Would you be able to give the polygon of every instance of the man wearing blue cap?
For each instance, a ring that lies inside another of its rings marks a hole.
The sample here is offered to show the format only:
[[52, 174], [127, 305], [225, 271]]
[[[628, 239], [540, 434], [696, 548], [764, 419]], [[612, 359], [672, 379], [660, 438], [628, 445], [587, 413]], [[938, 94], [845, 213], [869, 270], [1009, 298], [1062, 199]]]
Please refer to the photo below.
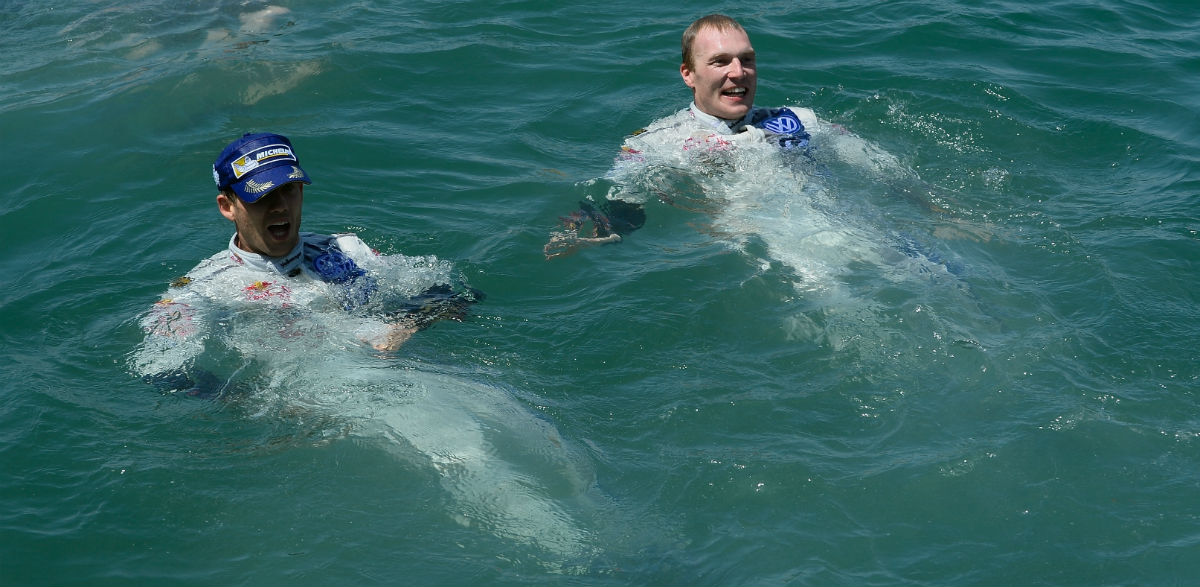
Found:
[[259, 277], [292, 278], [301, 277], [335, 283], [353, 284], [364, 278], [356, 297], [366, 298], [373, 286], [355, 260], [370, 262], [376, 254], [355, 235], [324, 235], [300, 232], [304, 186], [312, 183], [308, 174], [301, 168], [290, 141], [281, 135], [270, 133], [247, 134], [232, 142], [221, 153], [213, 165], [213, 176], [219, 191], [216, 197], [220, 213], [235, 224], [236, 232], [231, 238], [227, 253], [220, 253], [208, 261], [215, 268], [227, 266], [251, 269]]
[[300, 232], [304, 186], [312, 183], [309, 176], [301, 167], [290, 140], [280, 135], [271, 133], [245, 134], [225, 147], [213, 165], [213, 176], [219, 192], [216, 198], [220, 213], [235, 224], [236, 231], [230, 240], [228, 262], [287, 277], [304, 275], [324, 281], [340, 282], [353, 281], [363, 273], [354, 260], [375, 256], [370, 248], [354, 235], [323, 235]]
[[[302, 336], [325, 328], [329, 320], [337, 321], [339, 327], [353, 326], [356, 338], [379, 350], [395, 350], [414, 333], [440, 319], [461, 319], [479, 293], [471, 288], [457, 288], [445, 274], [436, 277], [439, 281], [410, 286], [419, 288], [409, 292], [391, 283], [381, 286], [381, 277], [406, 269], [400, 255], [383, 257], [354, 234], [326, 235], [300, 231], [304, 186], [312, 184], [288, 138], [274, 133], [245, 134], [225, 147], [213, 164], [213, 177], [219, 192], [216, 197], [219, 212], [236, 226], [227, 249], [209, 258], [172, 284], [172, 290], [143, 318], [142, 325], [148, 336], [133, 358], [134, 369], [145, 376], [184, 370], [204, 349], [205, 339], [223, 324], [221, 317], [244, 310], [274, 309], [264, 319], [278, 322], [269, 328], [283, 338]], [[326, 311], [340, 308], [341, 314]]]
[[289, 140], [279, 135], [267, 133], [246, 135], [228, 145], [213, 165], [214, 179], [220, 192], [217, 197], [218, 207], [222, 215], [235, 223], [236, 229], [233, 246], [242, 251], [274, 258], [284, 257], [295, 250], [301, 240], [299, 231], [304, 185], [311, 184], [311, 180], [300, 166]]

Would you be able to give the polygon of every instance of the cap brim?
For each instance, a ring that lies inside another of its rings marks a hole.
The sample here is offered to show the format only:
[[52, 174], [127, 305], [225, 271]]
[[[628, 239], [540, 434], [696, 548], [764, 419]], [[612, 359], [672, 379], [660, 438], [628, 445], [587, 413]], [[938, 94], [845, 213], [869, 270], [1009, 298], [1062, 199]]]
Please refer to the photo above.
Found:
[[242, 181], [233, 184], [229, 187], [246, 203], [254, 203], [275, 189], [288, 183], [299, 182], [311, 185], [311, 180], [305, 171], [296, 165], [283, 165], [259, 171]]

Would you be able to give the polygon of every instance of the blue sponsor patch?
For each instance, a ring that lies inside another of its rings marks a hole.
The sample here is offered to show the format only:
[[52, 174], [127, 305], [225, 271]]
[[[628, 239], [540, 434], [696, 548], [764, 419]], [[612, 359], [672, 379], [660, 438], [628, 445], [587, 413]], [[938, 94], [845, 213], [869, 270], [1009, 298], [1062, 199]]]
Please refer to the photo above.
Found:
[[367, 303], [377, 288], [376, 282], [349, 257], [339, 250], [331, 247], [311, 260], [313, 270], [325, 281], [344, 285], [343, 298], [343, 305], [348, 311]]
[[783, 109], [780, 113], [775, 116], [768, 118], [761, 123], [761, 127], [776, 134], [792, 134], [804, 128], [797, 116], [791, 110]]
[[786, 107], [767, 111], [768, 116], [752, 124], [774, 135], [780, 146], [786, 149], [803, 149], [808, 147], [810, 136], [805, 130], [798, 116], [791, 110]]
[[312, 260], [313, 269], [325, 281], [340, 283], [348, 281], [365, 273], [353, 260], [337, 249], [329, 249]]

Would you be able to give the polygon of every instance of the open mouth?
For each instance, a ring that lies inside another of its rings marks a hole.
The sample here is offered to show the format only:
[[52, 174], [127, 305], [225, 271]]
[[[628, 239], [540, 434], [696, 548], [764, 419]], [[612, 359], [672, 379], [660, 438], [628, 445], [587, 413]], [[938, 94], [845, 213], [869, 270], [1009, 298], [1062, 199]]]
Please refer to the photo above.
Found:
[[285, 239], [290, 233], [290, 223], [285, 221], [286, 222], [279, 222], [270, 224], [266, 227], [268, 232], [274, 239], [281, 240]]
[[727, 96], [731, 97], [740, 98], [744, 97], [747, 91], [746, 88], [739, 87], [735, 87], [721, 92], [723, 96]]

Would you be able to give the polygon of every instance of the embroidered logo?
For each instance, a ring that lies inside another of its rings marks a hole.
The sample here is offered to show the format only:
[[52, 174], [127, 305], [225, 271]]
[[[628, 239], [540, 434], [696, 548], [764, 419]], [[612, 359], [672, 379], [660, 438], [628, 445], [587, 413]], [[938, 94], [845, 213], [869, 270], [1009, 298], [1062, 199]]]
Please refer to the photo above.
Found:
[[285, 160], [298, 161], [289, 146], [282, 144], [274, 144], [263, 147], [232, 162], [231, 165], [235, 178], [239, 179], [261, 166], [281, 158]]
[[732, 149], [733, 143], [716, 134], [710, 134], [705, 137], [701, 138], [694, 136], [689, 137], [684, 141], [683, 150], [687, 151], [695, 149], [703, 149], [706, 151], [722, 151]]
[[779, 145], [785, 149], [803, 149], [808, 147], [810, 136], [805, 130], [797, 115], [789, 109], [783, 108], [772, 111], [772, 116], [753, 124], [775, 135]]
[[789, 111], [785, 111], [778, 116], [767, 119], [762, 123], [762, 127], [767, 130], [777, 134], [792, 134], [801, 129], [803, 127], [795, 114]]
[[365, 271], [361, 270], [354, 261], [340, 251], [333, 248], [312, 259], [313, 268], [323, 280], [338, 283], [342, 283], [365, 274]]
[[152, 311], [152, 322], [144, 329], [149, 333], [164, 336], [183, 338], [190, 336], [196, 332], [196, 327], [193, 321], [191, 308], [187, 304], [176, 302], [169, 298], [165, 298], [156, 303]]
[[256, 194], [270, 191], [275, 185], [273, 181], [260, 182], [253, 180], [247, 180], [245, 186], [245, 191]]
[[259, 301], [274, 298], [278, 298], [286, 302], [290, 299], [290, 290], [286, 285], [265, 281], [257, 281], [243, 289], [246, 295], [246, 299], [250, 301]]
[[347, 310], [351, 310], [368, 302], [372, 294], [377, 288], [376, 281], [365, 273], [352, 259], [336, 248], [330, 248], [311, 260], [313, 270], [325, 281], [343, 285], [342, 297], [343, 305]]

